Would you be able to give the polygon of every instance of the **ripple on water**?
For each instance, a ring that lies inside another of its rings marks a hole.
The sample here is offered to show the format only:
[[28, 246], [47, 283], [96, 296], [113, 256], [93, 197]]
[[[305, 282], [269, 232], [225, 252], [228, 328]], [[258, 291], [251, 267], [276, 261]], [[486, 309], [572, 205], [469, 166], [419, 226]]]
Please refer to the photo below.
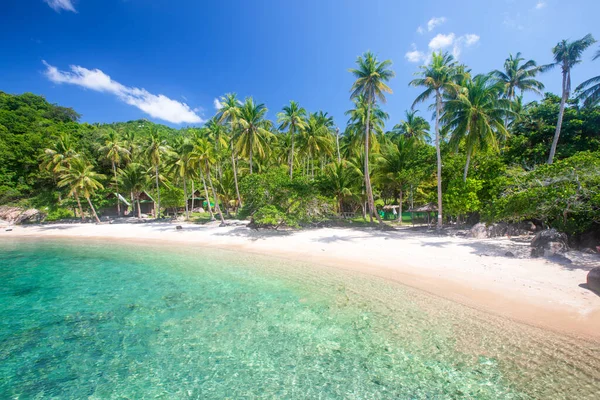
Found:
[[106, 242], [16, 241], [0, 244], [0, 363], [0, 398], [88, 397], [239, 398], [260, 396], [274, 398], [579, 398], [594, 398], [600, 390], [600, 349], [597, 345], [522, 325], [464, 307], [382, 279], [321, 267], [215, 250], [154, 248], [145, 245], [111, 244]]

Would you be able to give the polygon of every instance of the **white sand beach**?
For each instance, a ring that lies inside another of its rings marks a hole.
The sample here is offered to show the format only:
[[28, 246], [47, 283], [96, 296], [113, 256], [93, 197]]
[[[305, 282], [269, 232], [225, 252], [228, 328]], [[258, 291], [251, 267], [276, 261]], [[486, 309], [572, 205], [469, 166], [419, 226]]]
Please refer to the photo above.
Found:
[[[19, 237], [64, 237], [151, 241], [158, 245], [181, 244], [188, 246], [207, 246], [233, 249], [341, 268], [358, 273], [365, 273], [389, 279], [488, 312], [540, 327], [600, 341], [600, 296], [583, 287], [588, 270], [600, 264], [600, 256], [572, 251], [566, 254], [572, 262], [561, 262], [529, 258], [529, 240], [525, 238], [473, 239], [449, 236], [442, 236], [406, 228], [392, 231], [384, 231], [367, 228], [323, 228], [293, 231], [252, 230], [239, 221], [223, 228], [217, 223], [199, 224], [168, 223], [110, 224], [60, 224], [15, 226], [9, 231], [4, 228], [0, 230], [0, 240]], [[505, 256], [509, 250], [517, 257]]]

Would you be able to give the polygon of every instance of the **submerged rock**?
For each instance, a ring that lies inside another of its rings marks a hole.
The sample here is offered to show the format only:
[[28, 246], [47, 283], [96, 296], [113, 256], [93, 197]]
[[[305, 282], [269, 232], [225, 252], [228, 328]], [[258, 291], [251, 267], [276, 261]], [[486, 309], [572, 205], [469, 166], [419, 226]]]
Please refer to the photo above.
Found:
[[595, 267], [588, 273], [587, 278], [587, 287], [592, 290], [598, 293], [600, 293], [600, 267]]

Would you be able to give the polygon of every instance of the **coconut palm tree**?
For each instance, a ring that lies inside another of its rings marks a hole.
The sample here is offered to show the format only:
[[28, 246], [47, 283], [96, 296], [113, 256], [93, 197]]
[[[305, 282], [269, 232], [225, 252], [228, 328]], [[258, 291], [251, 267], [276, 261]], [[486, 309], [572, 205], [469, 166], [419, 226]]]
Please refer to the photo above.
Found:
[[229, 138], [227, 133], [226, 128], [223, 124], [219, 123], [219, 118], [216, 116], [207, 121], [204, 128], [203, 132], [209, 140], [214, 146], [215, 151], [214, 153], [216, 158], [217, 172], [220, 178], [222, 174], [222, 159], [227, 148], [229, 143]]
[[119, 181], [122, 188], [130, 193], [132, 197], [137, 204], [137, 210], [138, 218], [141, 218], [141, 214], [140, 195], [151, 186], [150, 174], [147, 167], [146, 167], [141, 164], [132, 162], [128, 164], [122, 169], [119, 170]]
[[337, 200], [338, 210], [340, 214], [343, 212], [343, 207], [344, 201], [358, 197], [361, 189], [362, 175], [361, 168], [348, 160], [343, 160], [331, 163], [327, 167], [324, 182], [327, 188], [328, 192], [332, 193]]
[[433, 96], [435, 97], [435, 143], [437, 158], [437, 182], [438, 204], [438, 211], [437, 230], [441, 229], [442, 225], [442, 180], [441, 176], [442, 164], [440, 145], [440, 120], [443, 107], [443, 94], [449, 94], [450, 95], [457, 92], [457, 87], [456, 82], [459, 77], [456, 70], [457, 66], [452, 55], [445, 53], [439, 52], [432, 54], [431, 62], [427, 65], [420, 67], [420, 71], [415, 74], [419, 77], [411, 81], [409, 85], [415, 87], [424, 87], [425, 91], [420, 94], [415, 100], [413, 104], [413, 108], [419, 103], [423, 102]]
[[237, 163], [236, 150], [234, 144], [237, 137], [237, 133], [236, 129], [237, 125], [237, 120], [239, 116], [241, 102], [237, 99], [237, 95], [234, 93], [230, 93], [220, 98], [221, 107], [217, 113], [217, 117], [220, 123], [228, 123], [230, 130], [229, 135], [232, 166], [238, 206], [242, 208], [242, 201], [239, 190], [238, 179]]
[[[587, 80], [582, 83], [576, 88], [576, 92], [578, 92], [578, 99], [582, 101], [585, 107], [592, 107], [600, 103], [600, 75]], [[600, 58], [600, 48], [595, 55], [593, 60]]]
[[194, 148], [194, 144], [189, 137], [185, 137], [180, 142], [171, 160], [171, 165], [170, 172], [183, 182], [183, 186], [185, 202], [185, 212], [186, 220], [189, 220], [188, 191], [187, 186], [188, 180], [192, 179], [194, 170], [191, 166], [190, 158]]
[[312, 167], [312, 177], [314, 177], [314, 162], [315, 158], [332, 155], [333, 151], [333, 138], [327, 126], [323, 125], [323, 120], [320, 120], [315, 112], [309, 116], [304, 122], [304, 127], [300, 134], [300, 142], [299, 147], [302, 154], [307, 157], [308, 162]]
[[[344, 136], [345, 142], [344, 144], [346, 156], [355, 155], [364, 151], [365, 144], [364, 142], [368, 105], [363, 96], [358, 96], [354, 101], [355, 107], [345, 112], [349, 118]], [[369, 122], [369, 141], [368, 146], [371, 154], [379, 152], [380, 146], [380, 140], [384, 133], [385, 121], [389, 119], [389, 115], [380, 108], [378, 104], [374, 104], [370, 109]]]
[[581, 56], [585, 50], [596, 42], [592, 35], [589, 34], [580, 39], [573, 41], [563, 40], [556, 45], [552, 50], [554, 57], [554, 62], [541, 68], [545, 71], [560, 66], [562, 73], [562, 95], [560, 104], [558, 120], [555, 133], [551, 147], [549, 157], [547, 163], [552, 165], [561, 130], [564, 113], [565, 105], [570, 96], [571, 88], [571, 71], [573, 67], [581, 62]]
[[520, 90], [521, 94], [527, 91], [531, 91], [538, 94], [542, 94], [544, 86], [541, 82], [535, 79], [536, 75], [541, 71], [534, 60], [529, 60], [523, 63], [525, 60], [519, 51], [514, 57], [511, 53], [505, 61], [503, 71], [499, 70], [492, 71], [492, 74], [502, 83], [504, 96], [510, 100], [515, 100], [517, 96], [517, 90]]
[[249, 173], [253, 174], [253, 156], [256, 154], [263, 158], [267, 150], [268, 138], [272, 136], [270, 130], [272, 126], [271, 121], [266, 120], [265, 116], [267, 109], [264, 104], [256, 104], [251, 96], [244, 101], [239, 110], [239, 114], [236, 120], [236, 124], [239, 130], [236, 146], [239, 153], [248, 158], [249, 164]]
[[129, 150], [124, 146], [118, 134], [115, 130], [108, 128], [106, 135], [104, 145], [100, 146], [98, 150], [102, 157], [111, 162], [112, 169], [114, 178], [115, 188], [117, 195], [117, 212], [118, 216], [121, 216], [121, 212], [120, 201], [118, 197], [119, 189], [117, 175], [117, 168], [123, 160], [127, 158], [130, 154]]
[[367, 110], [365, 124], [365, 138], [364, 143], [365, 149], [364, 153], [365, 157], [364, 171], [365, 183], [368, 200], [370, 216], [375, 214], [380, 224], [384, 224], [380, 216], [376, 211], [374, 201], [369, 172], [369, 139], [370, 119], [371, 109], [378, 99], [381, 103], [386, 103], [385, 93], [392, 93], [392, 91], [386, 83], [395, 76], [394, 72], [390, 69], [392, 63], [389, 59], [379, 62], [374, 54], [370, 52], [366, 52], [356, 60], [357, 68], [348, 70], [353, 74], [356, 79], [351, 88], [351, 99], [356, 98], [362, 94], [367, 105]]
[[95, 172], [91, 163], [86, 160], [79, 158], [73, 158], [68, 167], [61, 167], [60, 171], [61, 177], [58, 183], [59, 187], [69, 187], [69, 194], [75, 196], [83, 221], [83, 212], [79, 198], [80, 194], [85, 197], [92, 211], [94, 217], [99, 224], [100, 221], [90, 198], [96, 190], [103, 189], [103, 185], [98, 181], [106, 178], [104, 175]]
[[68, 166], [68, 165], [72, 158], [78, 157], [72, 137], [66, 133], [60, 133], [52, 143], [50, 147], [45, 149], [42, 155], [41, 160], [40, 168], [50, 171], [53, 175], [57, 175], [60, 169]]
[[407, 110], [405, 113], [405, 119], [394, 126], [391, 132], [392, 136], [402, 136], [408, 138], [413, 138], [418, 141], [424, 143], [430, 140], [430, 136], [429, 135], [430, 125], [424, 118], [417, 116], [418, 110]]
[[190, 158], [191, 164], [195, 166], [200, 173], [203, 185], [211, 220], [214, 220], [214, 215], [210, 206], [210, 198], [207, 187], [205, 176], [208, 180], [214, 198], [215, 208], [220, 218], [222, 223], [224, 223], [224, 219], [219, 204], [219, 200], [213, 184], [210, 172], [211, 165], [215, 163], [214, 148], [208, 139], [204, 137], [197, 140], [196, 144]]
[[298, 103], [291, 100], [289, 105], [283, 107], [282, 112], [278, 113], [277, 117], [279, 124], [279, 129], [283, 130], [287, 129], [291, 138], [291, 144], [289, 156], [289, 167], [290, 179], [293, 178], [294, 152], [294, 135], [299, 131], [305, 128], [305, 123], [306, 111], [304, 108], [300, 107]]
[[154, 170], [155, 178], [155, 182], [157, 193], [157, 206], [155, 218], [160, 218], [160, 169], [162, 157], [171, 153], [171, 149], [166, 140], [160, 139], [159, 133], [155, 127], [150, 127], [150, 138], [146, 148], [146, 154], [148, 159]]
[[498, 139], [506, 137], [508, 133], [504, 124], [504, 117], [508, 115], [511, 104], [507, 98], [499, 98], [498, 94], [503, 85], [493, 75], [478, 75], [471, 79], [467, 80], [462, 91], [456, 97], [445, 102], [443, 120], [445, 131], [452, 131], [451, 143], [457, 150], [461, 142], [465, 143], [467, 156], [462, 180], [466, 181], [471, 158], [475, 151], [491, 148], [498, 150]]

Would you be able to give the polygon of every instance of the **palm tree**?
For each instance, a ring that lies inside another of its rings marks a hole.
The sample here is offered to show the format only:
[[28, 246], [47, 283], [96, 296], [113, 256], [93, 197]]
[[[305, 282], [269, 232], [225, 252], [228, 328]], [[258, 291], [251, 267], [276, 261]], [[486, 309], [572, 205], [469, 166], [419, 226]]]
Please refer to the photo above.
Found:
[[188, 192], [187, 189], [187, 181], [193, 177], [193, 170], [191, 167], [190, 157], [194, 149], [194, 145], [189, 137], [183, 138], [176, 151], [172, 160], [171, 171], [177, 178], [182, 180], [183, 184], [185, 203], [185, 210], [186, 220], [189, 220]]
[[211, 144], [207, 138], [200, 138], [197, 142], [191, 155], [191, 163], [198, 168], [203, 184], [208, 209], [212, 220], [214, 220], [214, 215], [210, 206], [210, 197], [207, 189], [205, 176], [207, 177], [212, 191], [215, 205], [215, 209], [219, 215], [222, 223], [224, 223], [224, 218], [221, 211], [218, 198], [212, 182], [210, 171], [211, 166], [215, 161], [213, 154], [214, 150]]
[[[594, 106], [600, 102], [600, 75], [587, 80], [580, 84], [576, 89], [577, 92], [579, 92], [578, 99], [583, 101], [585, 107], [590, 107]], [[600, 50], [598, 50], [593, 59], [594, 60], [600, 58]]]
[[160, 173], [161, 159], [164, 155], [169, 154], [171, 150], [166, 141], [160, 138], [159, 133], [155, 127], [150, 127], [150, 139], [146, 149], [146, 154], [150, 163], [154, 169], [155, 179], [155, 183], [157, 191], [157, 206], [155, 218], [160, 218], [160, 185], [159, 187]]
[[226, 128], [223, 124], [219, 123], [218, 115], [208, 120], [203, 131], [206, 135], [209, 140], [214, 146], [217, 165], [217, 171], [220, 177], [222, 174], [222, 159], [223, 151], [227, 148], [229, 140], [226, 130]]
[[544, 89], [544, 85], [534, 78], [541, 71], [534, 60], [529, 60], [523, 63], [525, 60], [519, 51], [514, 57], [511, 53], [505, 61], [504, 66], [504, 71], [496, 70], [491, 73], [502, 83], [504, 96], [510, 100], [515, 100], [517, 96], [517, 89], [522, 93], [527, 91], [531, 91], [541, 95]]
[[[349, 116], [344, 136], [345, 143], [344, 144], [346, 156], [348, 157], [352, 154], [356, 155], [360, 152], [364, 151], [364, 134], [366, 126], [367, 112], [369, 107], [363, 96], [358, 96], [354, 101], [355, 107], [345, 112], [345, 115]], [[380, 108], [378, 104], [371, 106], [369, 117], [369, 147], [370, 153], [375, 153], [379, 152], [380, 146], [380, 138], [384, 135], [385, 121], [389, 119], [389, 115]]]
[[120, 138], [117, 132], [112, 129], [108, 129], [105, 140], [104, 145], [99, 148], [99, 152], [103, 157], [111, 162], [114, 178], [115, 188], [117, 195], [117, 212], [118, 216], [121, 216], [121, 210], [119, 196], [119, 191], [117, 175], [117, 166], [120, 165], [121, 161], [129, 156], [130, 152], [123, 146]]
[[331, 133], [327, 126], [323, 124], [323, 120], [319, 119], [316, 113], [310, 115], [304, 122], [304, 128], [301, 132], [300, 141], [300, 151], [306, 156], [309, 163], [312, 167], [312, 172], [311, 174], [314, 178], [314, 159], [319, 157], [332, 155], [333, 149], [333, 145]]
[[360, 191], [362, 179], [362, 174], [361, 169], [352, 162], [347, 160], [343, 160], [328, 164], [325, 182], [327, 186], [328, 191], [334, 195], [337, 201], [338, 211], [341, 215], [343, 212], [343, 205], [345, 200], [355, 198]]
[[373, 194], [370, 180], [369, 167], [369, 141], [370, 117], [371, 109], [378, 99], [383, 103], [386, 103], [385, 93], [392, 93], [392, 91], [386, 83], [395, 76], [394, 72], [390, 69], [392, 62], [389, 60], [379, 62], [374, 54], [370, 52], [366, 52], [363, 56], [359, 56], [356, 61], [358, 68], [348, 70], [353, 74], [356, 79], [351, 88], [351, 99], [357, 98], [360, 95], [364, 96], [367, 107], [365, 126], [365, 138], [364, 142], [365, 148], [365, 156], [364, 173], [366, 190], [368, 198], [370, 216], [375, 214], [380, 224], [384, 224], [375, 208]]
[[442, 180], [441, 176], [442, 164], [440, 145], [440, 120], [443, 106], [441, 97], [445, 94], [452, 94], [457, 92], [457, 86], [455, 82], [458, 78], [454, 58], [448, 53], [438, 53], [433, 53], [431, 61], [428, 65], [419, 67], [421, 69], [416, 75], [420, 77], [413, 80], [408, 84], [414, 87], [426, 87], [425, 91], [420, 94], [415, 100], [413, 104], [413, 108], [419, 103], [428, 100], [431, 96], [435, 96], [435, 142], [437, 158], [437, 182], [438, 204], [438, 211], [437, 230], [441, 229], [442, 225]]
[[40, 169], [45, 169], [49, 171], [54, 175], [58, 174], [60, 169], [68, 166], [70, 161], [74, 158], [79, 157], [75, 149], [72, 137], [66, 133], [60, 133], [52, 143], [51, 147], [45, 149], [41, 159], [42, 161], [40, 165]]
[[476, 151], [490, 148], [498, 150], [498, 137], [506, 137], [508, 133], [504, 124], [504, 118], [509, 112], [511, 102], [507, 99], [499, 98], [498, 94], [501, 89], [502, 83], [498, 81], [491, 75], [478, 75], [464, 83], [464, 89], [454, 98], [446, 101], [442, 118], [445, 131], [453, 130], [450, 142], [457, 150], [461, 142], [465, 142], [467, 157], [463, 177], [464, 182], [466, 180], [472, 154]]
[[68, 167], [62, 167], [60, 170], [61, 174], [61, 178], [57, 185], [60, 187], [69, 187], [69, 194], [75, 196], [83, 221], [83, 212], [79, 198], [80, 194], [85, 197], [97, 222], [100, 223], [100, 221], [90, 198], [96, 190], [103, 189], [103, 185], [98, 181], [106, 178], [104, 175], [94, 172], [92, 164], [87, 161], [80, 158], [74, 158]]
[[290, 180], [293, 176], [294, 154], [294, 136], [297, 131], [304, 129], [305, 125], [306, 110], [298, 105], [298, 103], [291, 100], [289, 105], [283, 107], [283, 111], [277, 114], [277, 118], [279, 123], [279, 129], [281, 130], [288, 129], [291, 139], [291, 146], [289, 156], [289, 166]]
[[232, 164], [236, 194], [239, 207], [242, 207], [242, 200], [240, 195], [238, 182], [237, 161], [236, 152], [234, 144], [236, 137], [236, 132], [237, 120], [239, 116], [241, 104], [235, 93], [228, 93], [220, 99], [221, 107], [217, 115], [217, 117], [220, 123], [228, 123], [230, 128], [230, 145]]
[[272, 125], [270, 121], [266, 120], [265, 116], [267, 109], [264, 104], [256, 104], [252, 97], [248, 97], [240, 107], [238, 117], [235, 122], [239, 128], [239, 137], [237, 141], [236, 146], [240, 154], [247, 157], [249, 161], [249, 173], [253, 174], [253, 157], [256, 153], [261, 157], [265, 156], [267, 144], [267, 139], [273, 135], [270, 131]]
[[407, 110], [405, 113], [405, 120], [401, 120], [401, 122], [393, 127], [391, 132], [393, 136], [402, 136], [408, 138], [413, 138], [418, 141], [424, 143], [430, 139], [429, 133], [430, 125], [424, 118], [417, 116], [418, 110]]
[[141, 164], [137, 163], [130, 163], [124, 168], [119, 171], [119, 181], [123, 189], [129, 192], [134, 200], [137, 204], [138, 218], [141, 218], [141, 214], [140, 195], [151, 185], [151, 181], [148, 169]]
[[588, 34], [582, 38], [571, 42], [567, 40], [563, 40], [556, 45], [552, 50], [554, 57], [554, 62], [541, 68], [545, 71], [560, 66], [562, 73], [562, 94], [557, 124], [547, 163], [552, 165], [561, 130], [564, 113], [565, 105], [570, 96], [571, 86], [571, 69], [576, 65], [581, 63], [581, 56], [585, 50], [596, 42], [592, 35]]

